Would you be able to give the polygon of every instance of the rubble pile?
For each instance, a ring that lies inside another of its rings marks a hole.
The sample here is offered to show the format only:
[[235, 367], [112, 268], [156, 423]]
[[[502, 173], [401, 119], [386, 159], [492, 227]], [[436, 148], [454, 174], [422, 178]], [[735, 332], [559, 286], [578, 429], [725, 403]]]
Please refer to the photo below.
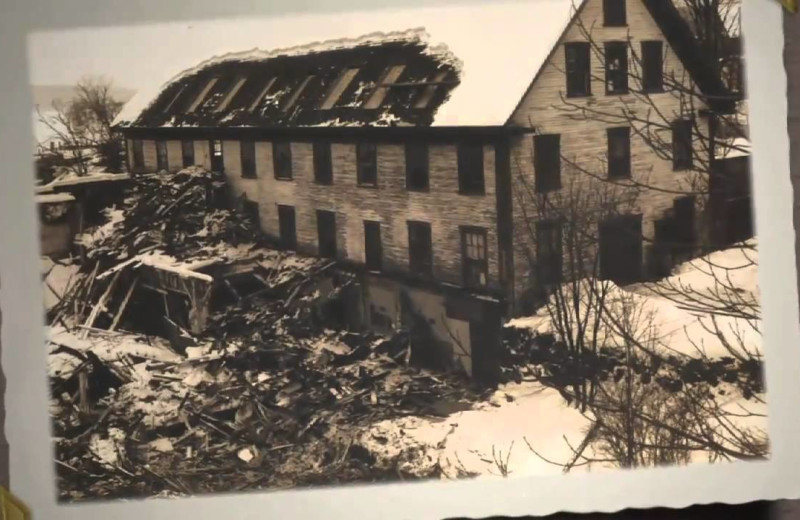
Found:
[[110, 210], [108, 223], [80, 238], [87, 250], [78, 279], [50, 311], [49, 358], [56, 457], [62, 499], [172, 495], [438, 476], [436, 460], [409, 460], [426, 456], [411, 445], [406, 450], [382, 452], [373, 447], [380, 439], [363, 442], [364, 435], [377, 421], [410, 415], [436, 415], [443, 401], [468, 402], [479, 397], [460, 376], [435, 374], [408, 365], [412, 348], [403, 330], [386, 337], [351, 327], [349, 297], [359, 290], [355, 275], [336, 268], [332, 262], [269, 249], [259, 238], [252, 217], [244, 211], [226, 209], [225, 186], [219, 175], [194, 167], [175, 174], [160, 174], [136, 179], [124, 207]]

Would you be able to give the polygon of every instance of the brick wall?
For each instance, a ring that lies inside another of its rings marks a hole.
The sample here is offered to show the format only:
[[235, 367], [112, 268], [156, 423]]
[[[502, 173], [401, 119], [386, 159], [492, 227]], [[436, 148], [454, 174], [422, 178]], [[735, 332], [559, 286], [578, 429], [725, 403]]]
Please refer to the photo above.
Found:
[[[604, 121], [592, 116], [583, 118], [565, 109], [564, 98], [566, 90], [564, 42], [587, 41], [586, 30], [590, 30], [592, 40], [601, 46], [603, 41], [625, 41], [630, 37], [632, 48], [639, 54], [641, 40], [659, 40], [664, 42], [664, 77], [686, 78], [682, 64], [642, 2], [634, 0], [627, 1], [627, 27], [603, 27], [602, 0], [590, 0], [579, 15], [583, 28], [574, 20], [511, 118], [512, 125], [534, 128], [538, 134], [561, 134], [562, 186], [570, 185], [569, 175], [577, 175], [588, 182], [592, 178], [586, 171], [605, 178], [607, 146], [607, 127], [628, 126], [627, 120]], [[631, 131], [631, 167], [633, 180], [660, 188], [640, 191], [635, 211], [643, 214], [643, 231], [646, 241], [653, 236], [653, 223], [670, 209], [676, 197], [690, 190], [689, 180], [698, 173], [673, 171], [672, 161], [657, 158], [650, 145]], [[512, 145], [511, 157], [514, 209], [515, 292], [520, 294], [532, 285], [533, 278], [528, 261], [528, 252], [534, 248], [525, 211], [534, 205], [528, 186], [533, 186], [533, 142], [531, 136], [515, 140]], [[585, 98], [570, 98], [569, 102], [608, 112], [619, 111], [624, 107], [619, 95], [606, 95], [604, 81], [604, 61], [593, 49], [591, 53], [592, 95]], [[664, 117], [653, 118], [660, 124], [681, 114], [679, 97], [669, 93], [651, 94], [652, 100]], [[631, 94], [622, 98], [638, 117], [647, 117], [648, 103]], [[578, 164], [583, 174], [567, 167], [567, 160]], [[661, 137], [668, 141], [671, 137], [668, 130]], [[633, 89], [634, 77], [628, 80]], [[629, 70], [636, 70], [629, 63]]]

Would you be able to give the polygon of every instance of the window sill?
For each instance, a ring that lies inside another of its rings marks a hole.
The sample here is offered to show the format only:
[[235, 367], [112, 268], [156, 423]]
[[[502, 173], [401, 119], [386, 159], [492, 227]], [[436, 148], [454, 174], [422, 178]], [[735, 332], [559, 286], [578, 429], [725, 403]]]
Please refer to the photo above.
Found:
[[611, 91], [606, 91], [606, 96], [623, 96], [631, 94], [629, 89], [627, 90], [617, 92]]
[[362, 188], [372, 189], [376, 189], [378, 188], [377, 184], [365, 184], [359, 183], [358, 182], [357, 187]]
[[275, 180], [280, 181], [287, 182], [291, 182], [294, 180], [293, 177], [274, 177]]

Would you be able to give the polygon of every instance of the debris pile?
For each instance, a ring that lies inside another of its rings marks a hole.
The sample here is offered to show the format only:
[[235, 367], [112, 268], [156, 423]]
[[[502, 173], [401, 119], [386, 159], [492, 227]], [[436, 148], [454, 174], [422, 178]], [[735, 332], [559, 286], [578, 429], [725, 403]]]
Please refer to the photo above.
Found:
[[109, 210], [109, 222], [79, 238], [87, 250], [78, 275], [60, 301], [50, 308], [49, 355], [56, 457], [62, 499], [172, 495], [438, 476], [435, 461], [410, 465], [405, 462], [419, 453], [392, 452], [390, 457], [362, 441], [363, 433], [378, 421], [410, 415], [438, 414], [441, 401], [471, 402], [478, 396], [460, 376], [435, 374], [409, 366], [411, 344], [405, 331], [385, 336], [360, 331], [354, 323], [352, 299], [359, 291], [356, 277], [325, 260], [307, 258], [269, 248], [258, 235], [253, 215], [240, 208], [228, 209], [223, 177], [197, 168], [136, 178], [123, 207]]

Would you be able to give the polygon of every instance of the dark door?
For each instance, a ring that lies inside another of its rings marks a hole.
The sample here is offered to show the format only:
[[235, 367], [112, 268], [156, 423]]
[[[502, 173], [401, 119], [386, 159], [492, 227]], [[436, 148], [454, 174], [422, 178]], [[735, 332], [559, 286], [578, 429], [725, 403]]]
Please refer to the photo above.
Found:
[[317, 210], [318, 241], [319, 257], [335, 258], [337, 251], [335, 213], [331, 211]]
[[600, 278], [614, 281], [619, 284], [631, 283], [640, 280], [642, 275], [642, 220], [641, 215], [625, 215], [611, 218], [602, 222], [599, 227], [600, 257]]
[[291, 250], [296, 250], [296, 231], [295, 208], [292, 206], [278, 205], [278, 212], [281, 247]]
[[222, 142], [218, 140], [209, 140], [209, 146], [210, 158], [211, 170], [217, 172], [224, 172], [224, 166], [222, 146]]

